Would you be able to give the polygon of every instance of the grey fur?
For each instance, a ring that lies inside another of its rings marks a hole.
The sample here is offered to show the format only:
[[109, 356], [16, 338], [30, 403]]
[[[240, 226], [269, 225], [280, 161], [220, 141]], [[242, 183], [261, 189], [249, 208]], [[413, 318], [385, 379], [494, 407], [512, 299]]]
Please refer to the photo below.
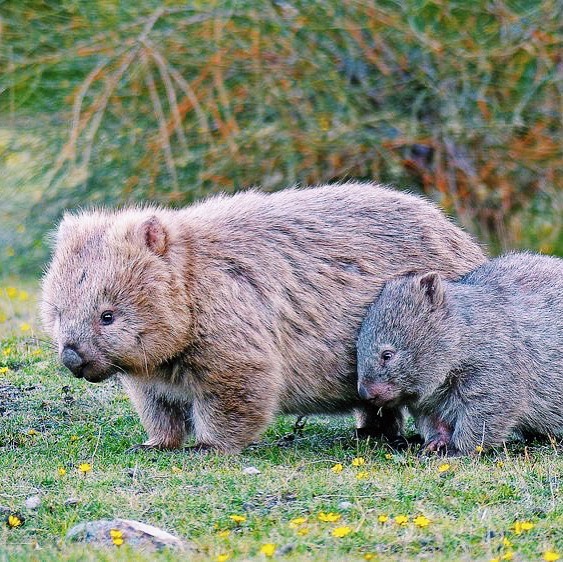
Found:
[[[408, 406], [423, 436], [426, 450], [446, 450], [450, 453], [470, 453], [478, 446], [495, 446], [506, 440], [513, 431], [545, 435], [556, 433], [563, 429], [563, 259], [523, 253], [509, 255], [491, 260], [455, 282], [443, 280], [438, 273], [401, 276], [386, 283], [379, 296], [369, 309], [360, 330], [357, 347], [360, 393], [380, 406]], [[390, 358], [380, 356], [385, 351], [395, 354]]]

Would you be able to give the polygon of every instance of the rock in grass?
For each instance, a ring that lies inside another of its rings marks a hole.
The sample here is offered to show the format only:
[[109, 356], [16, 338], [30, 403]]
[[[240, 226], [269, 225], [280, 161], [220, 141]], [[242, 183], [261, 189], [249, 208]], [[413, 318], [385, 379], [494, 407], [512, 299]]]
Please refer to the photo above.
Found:
[[260, 470], [253, 466], [251, 466], [243, 468], [243, 473], [247, 475], [256, 475], [260, 474]]
[[[151, 552], [168, 548], [183, 552], [196, 550], [194, 545], [186, 542], [163, 530], [153, 526], [136, 521], [116, 518], [112, 520], [100, 520], [80, 523], [69, 530], [67, 534], [67, 539], [103, 546], [114, 547], [118, 544], [127, 544], [136, 549]], [[120, 536], [120, 541], [116, 542], [115, 536]]]
[[29, 496], [25, 501], [25, 507], [30, 510], [34, 510], [38, 508], [41, 504], [41, 498], [37, 495], [32, 495], [34, 496]]

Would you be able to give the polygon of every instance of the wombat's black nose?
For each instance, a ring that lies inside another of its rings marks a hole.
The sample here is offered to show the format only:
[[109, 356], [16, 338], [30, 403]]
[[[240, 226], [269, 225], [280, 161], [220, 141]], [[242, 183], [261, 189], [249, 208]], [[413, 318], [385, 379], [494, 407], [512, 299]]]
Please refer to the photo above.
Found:
[[73, 349], [69, 347], [65, 347], [62, 352], [61, 357], [61, 361], [75, 376], [80, 377], [80, 370], [84, 363], [82, 357]]
[[372, 397], [370, 393], [366, 387], [360, 383], [358, 386], [358, 393], [361, 399], [368, 400]]

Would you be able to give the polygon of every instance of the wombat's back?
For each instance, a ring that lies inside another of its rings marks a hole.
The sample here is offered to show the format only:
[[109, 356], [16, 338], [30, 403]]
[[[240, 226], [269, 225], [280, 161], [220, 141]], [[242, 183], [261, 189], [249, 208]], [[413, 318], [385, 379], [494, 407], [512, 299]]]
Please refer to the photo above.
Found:
[[[272, 350], [272, 362], [280, 367], [283, 384], [282, 409], [287, 412], [338, 411], [357, 401], [354, 342], [365, 309], [386, 280], [394, 276], [413, 271], [439, 270], [446, 278], [456, 278], [486, 260], [480, 247], [433, 205], [422, 198], [371, 184], [349, 184], [302, 189], [292, 189], [272, 194], [248, 192], [230, 197], [218, 197], [181, 211], [179, 215], [187, 228], [195, 231], [196, 247], [194, 258], [206, 274], [199, 277], [202, 300], [210, 304], [218, 293], [224, 296], [208, 312], [214, 328], [222, 331], [224, 342], [227, 332], [237, 333], [232, 352], [238, 352], [241, 339], [252, 340], [254, 346]], [[225, 325], [217, 328], [217, 306], [245, 319], [246, 327], [225, 317]]]
[[472, 304], [474, 318], [473, 331], [473, 352], [475, 356], [486, 354], [490, 356], [482, 359], [493, 363], [497, 359], [499, 363], [497, 381], [490, 381], [496, 385], [495, 392], [501, 392], [509, 386], [513, 388], [515, 393], [522, 393], [525, 423], [536, 432], [547, 433], [556, 428], [563, 428], [563, 259], [526, 253], [513, 253], [491, 260], [451, 285], [466, 295], [464, 287], [470, 290], [470, 294], [479, 296]]

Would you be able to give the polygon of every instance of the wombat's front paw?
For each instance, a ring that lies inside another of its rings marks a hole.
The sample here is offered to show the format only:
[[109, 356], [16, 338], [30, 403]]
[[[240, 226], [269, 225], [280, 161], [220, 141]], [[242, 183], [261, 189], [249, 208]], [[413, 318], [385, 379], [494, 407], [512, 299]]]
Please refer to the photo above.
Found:
[[193, 445], [188, 445], [183, 448], [184, 451], [194, 453], [201, 454], [205, 454], [216, 451], [217, 449], [211, 446], [204, 443], [197, 443]]
[[436, 454], [442, 456], [454, 457], [455, 456], [460, 456], [460, 452], [451, 441], [445, 439], [441, 437], [429, 440], [425, 443], [421, 452], [421, 455], [427, 455]]

